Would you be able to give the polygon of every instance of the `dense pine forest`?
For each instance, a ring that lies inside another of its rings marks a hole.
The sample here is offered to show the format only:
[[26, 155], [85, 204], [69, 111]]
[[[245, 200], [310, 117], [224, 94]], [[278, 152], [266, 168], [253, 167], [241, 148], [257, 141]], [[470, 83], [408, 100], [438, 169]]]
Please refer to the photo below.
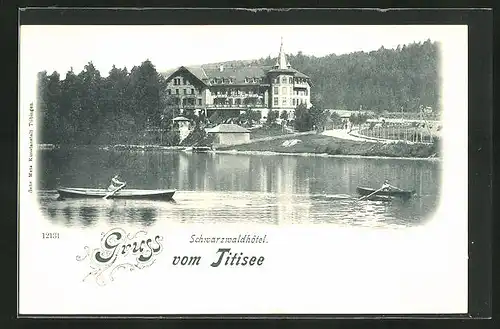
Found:
[[[314, 105], [321, 108], [356, 110], [360, 108], [376, 111], [400, 111], [402, 106], [405, 112], [412, 112], [417, 111], [419, 105], [427, 106], [439, 111], [438, 44], [428, 40], [423, 42], [400, 46], [395, 49], [386, 49], [382, 47], [378, 50], [369, 52], [358, 52], [340, 55], [331, 54], [323, 57], [308, 56], [301, 53], [295, 54], [288, 54], [287, 58], [293, 68], [312, 78], [311, 100]], [[246, 65], [262, 65], [273, 66], [277, 59], [269, 57], [256, 60], [207, 64], [214, 67], [220, 64], [237, 66]]]
[[[103, 77], [91, 62], [80, 72], [52, 73], [40, 72], [38, 78], [38, 94], [37, 105], [41, 129], [40, 142], [58, 144], [124, 144], [145, 142], [147, 130], [154, 131], [162, 127], [166, 132], [160, 137], [156, 136], [152, 142], [159, 142], [158, 137], [165, 144], [175, 144], [177, 138], [169, 124], [173, 115], [168, 98], [164, 93], [165, 81], [151, 61], [147, 60], [131, 69], [112, 67], [107, 77]], [[438, 45], [428, 40], [422, 43], [416, 43], [392, 49], [381, 49], [370, 52], [358, 52], [341, 55], [332, 54], [324, 57], [307, 56], [302, 53], [287, 55], [292, 67], [310, 76], [312, 81], [311, 100], [316, 109], [357, 109], [361, 107], [366, 110], [397, 112], [403, 107], [405, 112], [415, 112], [420, 105], [432, 107], [435, 111], [439, 111], [438, 92]], [[275, 59], [270, 57], [249, 61], [236, 61], [224, 63], [233, 66], [253, 64], [264, 65], [274, 65]]]

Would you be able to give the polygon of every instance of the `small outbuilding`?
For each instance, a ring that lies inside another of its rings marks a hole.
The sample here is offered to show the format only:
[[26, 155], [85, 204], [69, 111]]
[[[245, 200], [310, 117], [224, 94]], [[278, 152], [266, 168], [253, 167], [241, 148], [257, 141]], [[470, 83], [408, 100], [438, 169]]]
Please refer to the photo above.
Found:
[[171, 120], [175, 123], [177, 123], [179, 131], [180, 137], [180, 141], [184, 140], [189, 134], [190, 132], [190, 121], [188, 118], [180, 116], [179, 116]]
[[250, 130], [247, 129], [235, 124], [220, 124], [213, 128], [207, 128], [206, 131], [209, 134], [215, 136], [214, 143], [217, 144], [225, 145], [238, 144], [245, 143], [250, 141]]

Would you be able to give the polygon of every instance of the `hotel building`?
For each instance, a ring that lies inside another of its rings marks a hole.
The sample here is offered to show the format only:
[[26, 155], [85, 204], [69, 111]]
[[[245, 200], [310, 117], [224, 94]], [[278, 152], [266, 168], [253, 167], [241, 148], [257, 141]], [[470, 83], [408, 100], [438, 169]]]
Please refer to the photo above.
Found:
[[303, 103], [307, 108], [311, 108], [310, 97], [311, 80], [308, 76], [292, 68], [288, 62], [281, 43], [280, 51], [275, 66], [269, 67], [252, 65], [236, 67], [225, 67], [221, 65], [217, 68], [205, 66], [192, 67], [182, 66], [164, 75], [167, 83], [166, 92], [171, 101], [173, 106], [179, 109], [181, 115], [190, 112], [196, 114], [204, 113], [208, 117], [216, 111], [223, 111], [230, 116], [237, 116], [242, 112], [249, 109], [260, 111], [265, 119], [269, 110], [287, 111], [292, 117], [296, 107]]

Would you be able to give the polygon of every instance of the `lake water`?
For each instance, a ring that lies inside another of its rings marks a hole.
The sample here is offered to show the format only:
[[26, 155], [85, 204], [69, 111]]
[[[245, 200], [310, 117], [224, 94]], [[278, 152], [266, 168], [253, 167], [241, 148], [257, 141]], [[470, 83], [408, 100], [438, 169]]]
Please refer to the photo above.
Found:
[[[180, 151], [135, 152], [127, 151], [80, 150], [49, 150], [39, 151], [38, 187], [41, 210], [45, 218], [53, 224], [72, 227], [95, 228], [101, 223], [112, 224], [137, 224], [143, 226], [152, 226], [165, 221], [180, 223], [256, 223], [274, 225], [296, 223], [333, 223], [342, 225], [397, 228], [424, 224], [436, 209], [439, 201], [440, 163], [436, 161], [416, 160], [326, 157], [291, 155], [257, 155], [198, 153], [187, 153]], [[57, 187], [106, 188], [115, 172], [120, 172], [122, 178], [130, 189], [177, 189], [173, 202], [88, 199], [57, 200]], [[417, 196], [406, 202], [395, 200], [390, 202], [374, 201], [358, 201], [356, 186], [379, 188], [386, 177], [394, 185], [406, 190], [416, 190]]]

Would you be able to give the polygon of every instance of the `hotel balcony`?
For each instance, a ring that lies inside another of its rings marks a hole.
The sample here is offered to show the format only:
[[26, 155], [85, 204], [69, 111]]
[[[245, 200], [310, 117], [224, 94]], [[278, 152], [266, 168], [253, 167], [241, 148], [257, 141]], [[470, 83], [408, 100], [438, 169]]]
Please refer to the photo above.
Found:
[[263, 104], [206, 104], [205, 107], [209, 109], [241, 109], [260, 108], [267, 108], [267, 105]]
[[309, 87], [308, 83], [306, 82], [301, 83], [297, 82], [294, 82], [293, 87], [296, 88], [305, 88]]
[[242, 93], [238, 94], [232, 93], [218, 93], [220, 94], [213, 93], [212, 96], [214, 98], [258, 98], [263, 98], [264, 96], [263, 94], [247, 93]]

